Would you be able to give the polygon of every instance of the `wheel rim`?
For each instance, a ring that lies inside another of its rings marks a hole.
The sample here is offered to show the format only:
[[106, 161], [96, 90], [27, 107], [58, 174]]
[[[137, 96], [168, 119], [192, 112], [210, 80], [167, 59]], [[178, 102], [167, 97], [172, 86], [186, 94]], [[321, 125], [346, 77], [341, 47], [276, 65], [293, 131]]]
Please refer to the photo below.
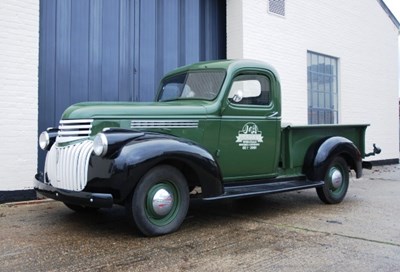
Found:
[[146, 202], [146, 207], [145, 211], [147, 216], [151, 223], [158, 226], [164, 226], [172, 222], [175, 218], [178, 212], [180, 201], [181, 201], [179, 193], [175, 186], [170, 182], [166, 181], [164, 182], [158, 183], [151, 187], [147, 193]]
[[334, 196], [340, 196], [344, 191], [346, 186], [345, 185], [346, 181], [345, 180], [345, 174], [341, 166], [336, 165], [332, 167], [331, 167], [328, 173], [328, 179], [329, 189]]

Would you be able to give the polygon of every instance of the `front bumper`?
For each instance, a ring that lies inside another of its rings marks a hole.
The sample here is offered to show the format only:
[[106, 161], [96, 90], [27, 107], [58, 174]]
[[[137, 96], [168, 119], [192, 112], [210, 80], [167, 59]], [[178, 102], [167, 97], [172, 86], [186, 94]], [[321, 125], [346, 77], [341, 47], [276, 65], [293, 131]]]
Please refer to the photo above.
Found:
[[71, 204], [89, 207], [106, 208], [111, 208], [114, 202], [112, 194], [97, 193], [93, 193], [81, 191], [73, 191], [61, 189], [56, 188], [50, 185], [46, 184], [37, 178], [41, 175], [36, 175], [34, 183], [34, 189], [40, 194], [47, 197], [60, 201]]

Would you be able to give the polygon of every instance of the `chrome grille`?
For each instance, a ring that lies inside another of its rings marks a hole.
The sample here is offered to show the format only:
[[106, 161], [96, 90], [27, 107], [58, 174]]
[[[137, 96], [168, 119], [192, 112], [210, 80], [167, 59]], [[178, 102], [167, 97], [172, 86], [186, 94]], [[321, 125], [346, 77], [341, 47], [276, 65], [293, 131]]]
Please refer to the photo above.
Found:
[[93, 119], [77, 119], [73, 120], [61, 120], [60, 122], [57, 142], [62, 142], [60, 143], [78, 140], [86, 138], [90, 136], [92, 127]]
[[93, 150], [93, 142], [88, 140], [63, 147], [57, 146], [55, 143], [48, 153], [46, 159], [45, 172], [47, 175], [47, 182], [51, 184], [54, 187], [74, 191], [82, 191], [87, 183], [87, 175], [90, 156]]

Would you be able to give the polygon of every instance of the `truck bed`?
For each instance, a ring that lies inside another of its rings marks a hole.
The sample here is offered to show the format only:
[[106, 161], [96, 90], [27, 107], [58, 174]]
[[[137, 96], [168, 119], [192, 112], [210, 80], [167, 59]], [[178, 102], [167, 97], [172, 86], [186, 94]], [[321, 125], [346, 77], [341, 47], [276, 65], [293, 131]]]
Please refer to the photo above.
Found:
[[312, 144], [321, 139], [328, 138], [334, 136], [341, 136], [347, 138], [355, 144], [364, 157], [365, 151], [365, 134], [366, 128], [370, 125], [366, 124], [359, 124], [355, 125], [318, 125], [296, 126], [286, 126], [281, 128], [281, 164], [280, 166], [286, 174], [290, 174], [290, 172], [297, 173], [301, 171], [307, 151]]

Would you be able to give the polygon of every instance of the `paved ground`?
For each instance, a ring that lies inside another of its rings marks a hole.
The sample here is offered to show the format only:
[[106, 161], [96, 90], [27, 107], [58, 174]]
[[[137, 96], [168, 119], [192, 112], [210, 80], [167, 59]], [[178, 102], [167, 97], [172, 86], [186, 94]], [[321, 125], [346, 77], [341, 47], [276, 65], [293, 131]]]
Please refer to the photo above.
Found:
[[117, 207], [88, 215], [75, 214], [58, 202], [8, 204], [0, 205], [0, 271], [181, 271], [185, 270], [202, 271], [400, 271], [400, 166], [375, 167], [373, 171], [365, 171], [365, 176], [359, 180], [353, 179], [346, 200], [338, 205], [325, 205], [320, 202], [314, 190], [266, 196], [253, 199], [207, 203], [198, 201], [191, 203], [189, 214], [182, 227], [177, 233], [157, 238], [144, 238], [128, 226], [124, 216], [124, 209]]

